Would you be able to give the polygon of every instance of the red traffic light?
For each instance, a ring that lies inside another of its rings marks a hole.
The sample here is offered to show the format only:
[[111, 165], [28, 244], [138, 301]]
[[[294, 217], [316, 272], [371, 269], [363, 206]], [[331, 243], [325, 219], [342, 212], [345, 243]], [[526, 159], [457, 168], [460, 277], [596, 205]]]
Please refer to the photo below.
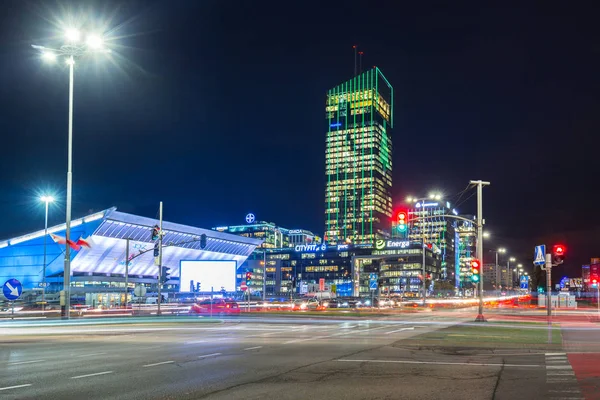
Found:
[[480, 264], [479, 260], [472, 260], [471, 263], [471, 267], [474, 269], [478, 269], [480, 268]]
[[553, 254], [560, 256], [565, 254], [566, 248], [564, 245], [554, 245], [553, 248]]
[[406, 221], [406, 216], [407, 218], [406, 212], [400, 211], [402, 212], [398, 212], [397, 217], [398, 221]]
[[592, 279], [592, 283], [595, 284], [599, 283], [598, 282], [598, 280], [596, 279]]

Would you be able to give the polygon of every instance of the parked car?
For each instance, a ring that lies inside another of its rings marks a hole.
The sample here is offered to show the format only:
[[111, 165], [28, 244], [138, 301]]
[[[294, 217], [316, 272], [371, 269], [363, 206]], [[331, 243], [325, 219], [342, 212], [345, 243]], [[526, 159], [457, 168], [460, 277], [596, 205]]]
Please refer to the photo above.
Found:
[[191, 307], [189, 312], [193, 314], [211, 315], [218, 316], [239, 315], [240, 313], [240, 308], [237, 302], [232, 300], [218, 299], [208, 299], [195, 304]]

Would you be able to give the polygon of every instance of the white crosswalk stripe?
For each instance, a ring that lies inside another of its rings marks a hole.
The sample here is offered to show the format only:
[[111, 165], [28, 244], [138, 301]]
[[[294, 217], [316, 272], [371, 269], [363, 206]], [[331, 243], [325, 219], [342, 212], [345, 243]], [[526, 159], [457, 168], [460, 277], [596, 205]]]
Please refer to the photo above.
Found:
[[576, 400], [583, 399], [573, 370], [568, 360], [566, 353], [545, 353], [546, 371], [546, 382], [549, 386], [547, 398], [554, 400]]

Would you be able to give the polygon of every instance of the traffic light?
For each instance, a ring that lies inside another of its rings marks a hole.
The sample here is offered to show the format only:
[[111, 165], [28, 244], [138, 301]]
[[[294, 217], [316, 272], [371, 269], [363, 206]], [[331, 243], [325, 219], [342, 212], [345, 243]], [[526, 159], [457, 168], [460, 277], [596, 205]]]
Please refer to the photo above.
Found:
[[251, 272], [247, 272], [246, 275], [246, 284], [249, 285], [252, 278], [252, 276]]
[[170, 279], [169, 272], [170, 268], [166, 267], [162, 266], [164, 267], [161, 267], [161, 283], [163, 284], [169, 280]]
[[593, 275], [590, 279], [590, 283], [592, 284], [592, 288], [598, 288], [599, 280], [597, 276]]
[[159, 257], [159, 246], [158, 241], [156, 244], [155, 242], [154, 249], [154, 253], [153, 251], [154, 257]]
[[158, 239], [159, 235], [160, 229], [158, 225], [155, 225], [152, 229], [151, 240], [154, 241]]
[[479, 260], [472, 260], [471, 263], [471, 270], [472, 274], [471, 277], [471, 281], [476, 283], [480, 281], [481, 277], [481, 265]]
[[204, 249], [206, 247], [207, 243], [207, 238], [206, 234], [202, 234], [200, 237], [200, 245], [201, 249]]
[[400, 211], [402, 212], [398, 212], [397, 217], [397, 228], [399, 232], [406, 232], [407, 228], [407, 216], [406, 212]]
[[564, 261], [564, 256], [566, 251], [566, 247], [563, 245], [559, 244], [553, 246], [552, 255], [552, 262], [554, 265], [558, 265], [563, 263]]

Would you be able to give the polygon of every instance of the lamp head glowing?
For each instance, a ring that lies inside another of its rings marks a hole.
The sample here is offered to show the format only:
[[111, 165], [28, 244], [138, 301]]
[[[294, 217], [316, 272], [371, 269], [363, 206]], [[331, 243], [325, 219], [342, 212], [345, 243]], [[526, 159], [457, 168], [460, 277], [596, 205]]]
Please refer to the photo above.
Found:
[[41, 196], [40, 200], [43, 202], [45, 202], [49, 203], [54, 201], [54, 200], [53, 196]]
[[70, 28], [65, 31], [65, 36], [68, 41], [73, 42], [78, 42], [80, 39], [81, 35], [78, 29]]
[[102, 36], [96, 34], [92, 34], [87, 37], [87, 38], [86, 42], [89, 48], [93, 50], [97, 50], [102, 49], [104, 45], [104, 41], [102, 37]]

